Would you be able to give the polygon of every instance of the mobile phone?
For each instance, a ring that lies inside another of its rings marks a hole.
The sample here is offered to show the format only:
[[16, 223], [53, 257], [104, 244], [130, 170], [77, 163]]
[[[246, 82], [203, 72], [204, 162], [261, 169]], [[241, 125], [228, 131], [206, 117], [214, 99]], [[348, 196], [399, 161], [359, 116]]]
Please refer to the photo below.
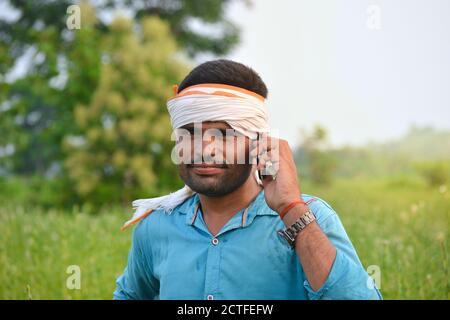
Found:
[[[262, 186], [263, 185], [262, 181], [269, 175], [264, 175], [263, 172], [263, 170], [257, 169], [255, 172], [255, 178], [258, 184]], [[259, 155], [257, 155], [256, 157], [256, 161], [257, 167], [259, 164]], [[256, 141], [259, 141], [259, 133], [257, 133], [257, 137]]]

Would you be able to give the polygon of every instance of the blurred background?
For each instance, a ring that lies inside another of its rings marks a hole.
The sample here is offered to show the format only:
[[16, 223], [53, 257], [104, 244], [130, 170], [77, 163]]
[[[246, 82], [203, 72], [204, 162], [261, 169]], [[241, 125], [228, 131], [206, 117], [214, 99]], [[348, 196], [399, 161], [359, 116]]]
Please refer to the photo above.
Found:
[[[99, 1], [2, 0], [0, 4], [0, 283], [0, 299], [110, 299], [118, 276], [125, 266], [130, 243], [130, 231], [119, 232], [121, 225], [132, 213], [131, 200], [170, 193], [183, 185], [171, 160], [171, 128], [165, 102], [172, 94], [172, 84], [179, 83], [193, 66], [210, 59], [227, 58], [249, 65], [259, 73], [268, 86], [270, 124], [290, 143], [295, 155], [302, 191], [324, 199], [337, 211], [364, 265], [377, 282], [385, 299], [449, 299], [450, 150], [450, 2], [443, 0], [344, 0], [340, 1], [284, 0], [276, 2], [265, 0], [107, 0]], [[69, 266], [78, 266], [81, 273], [81, 287], [74, 288], [67, 283], [73, 269]]]

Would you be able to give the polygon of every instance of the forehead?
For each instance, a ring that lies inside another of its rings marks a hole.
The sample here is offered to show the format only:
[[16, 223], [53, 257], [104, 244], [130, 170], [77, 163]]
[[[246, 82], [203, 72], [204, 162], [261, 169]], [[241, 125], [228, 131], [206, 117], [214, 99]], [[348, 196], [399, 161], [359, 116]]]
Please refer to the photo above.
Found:
[[[231, 127], [227, 122], [223, 121], [205, 121], [207, 122], [196, 123], [197, 127], [201, 125], [202, 129], [231, 129]], [[181, 127], [186, 129], [190, 128], [194, 128], [194, 123], [190, 123], [188, 124]]]

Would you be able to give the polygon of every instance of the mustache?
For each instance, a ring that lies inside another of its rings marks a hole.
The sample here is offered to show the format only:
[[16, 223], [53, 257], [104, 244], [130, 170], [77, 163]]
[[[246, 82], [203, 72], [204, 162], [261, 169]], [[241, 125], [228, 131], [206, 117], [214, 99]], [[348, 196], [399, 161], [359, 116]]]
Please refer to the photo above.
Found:
[[227, 168], [230, 166], [226, 163], [226, 159], [216, 159], [213, 157], [207, 157], [197, 156], [199, 157], [195, 157], [190, 161], [183, 163], [189, 168], [201, 166], [208, 166], [222, 168]]
[[199, 155], [194, 155], [191, 159], [184, 163], [187, 167], [204, 166], [211, 166], [221, 168], [228, 168], [229, 166], [227, 163], [225, 158], [221, 157], [215, 157], [210, 155], [206, 155], [198, 154]]
[[186, 166], [190, 168], [195, 167], [208, 166], [222, 168], [228, 168], [229, 166], [229, 165], [225, 163], [221, 163], [211, 162], [207, 163], [202, 161], [198, 161], [197, 163], [193, 162], [189, 163], [185, 163]]

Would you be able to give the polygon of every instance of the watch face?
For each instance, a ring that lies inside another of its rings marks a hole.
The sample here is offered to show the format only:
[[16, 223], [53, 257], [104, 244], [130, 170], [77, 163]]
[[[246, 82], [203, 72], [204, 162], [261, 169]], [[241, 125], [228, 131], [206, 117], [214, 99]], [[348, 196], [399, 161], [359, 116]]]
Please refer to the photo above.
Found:
[[284, 239], [291, 248], [293, 248], [294, 244], [294, 241], [291, 240], [291, 238], [287, 232], [287, 230], [279, 230], [277, 233]]

